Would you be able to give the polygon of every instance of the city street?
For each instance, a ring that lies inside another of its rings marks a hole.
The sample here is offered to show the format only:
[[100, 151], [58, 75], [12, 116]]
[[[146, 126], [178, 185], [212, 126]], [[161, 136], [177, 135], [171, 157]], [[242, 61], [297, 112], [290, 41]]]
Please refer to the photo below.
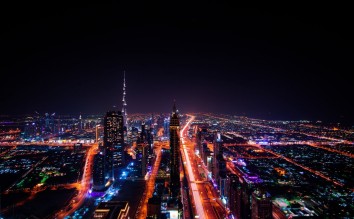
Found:
[[190, 123], [194, 120], [195, 116], [190, 116], [191, 118], [189, 120], [181, 130], [181, 138], [182, 142], [181, 149], [183, 154], [182, 159], [185, 164], [187, 168], [188, 175], [195, 205], [197, 214], [201, 218], [215, 219], [224, 218], [225, 214], [223, 213], [225, 212], [222, 208], [217, 202], [218, 197], [213, 194], [210, 189], [210, 183], [206, 180], [202, 180], [199, 173], [195, 155], [194, 150], [194, 143], [187, 137], [187, 133]]

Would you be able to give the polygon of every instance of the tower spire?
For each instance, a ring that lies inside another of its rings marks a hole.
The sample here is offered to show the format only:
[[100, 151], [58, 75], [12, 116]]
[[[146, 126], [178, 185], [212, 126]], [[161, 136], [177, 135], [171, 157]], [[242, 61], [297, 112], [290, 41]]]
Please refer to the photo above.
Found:
[[176, 100], [174, 100], [173, 109], [173, 113], [176, 113]]
[[122, 106], [122, 112], [124, 120], [124, 124], [127, 128], [128, 130], [127, 115], [127, 110], [126, 105], [127, 107], [126, 98], [126, 83], [125, 76], [125, 72], [124, 70], [123, 86], [123, 91]]

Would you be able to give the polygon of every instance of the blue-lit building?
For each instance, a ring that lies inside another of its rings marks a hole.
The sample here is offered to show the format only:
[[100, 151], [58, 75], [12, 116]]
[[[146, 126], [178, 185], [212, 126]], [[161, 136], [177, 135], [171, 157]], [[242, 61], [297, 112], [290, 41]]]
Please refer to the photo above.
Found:
[[164, 126], [164, 137], [168, 137], [169, 135], [169, 131], [170, 119], [169, 118], [165, 118], [164, 121], [163, 128]]
[[105, 159], [105, 155], [103, 152], [99, 152], [101, 153], [96, 154], [94, 158], [93, 177], [93, 190], [97, 191], [101, 191], [105, 189], [105, 187], [107, 180], [105, 175], [106, 169]]

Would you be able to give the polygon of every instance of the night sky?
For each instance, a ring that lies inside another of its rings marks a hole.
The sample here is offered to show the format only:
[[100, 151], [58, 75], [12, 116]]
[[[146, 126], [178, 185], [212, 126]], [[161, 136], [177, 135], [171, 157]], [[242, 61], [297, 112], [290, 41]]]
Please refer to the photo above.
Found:
[[128, 112], [170, 112], [174, 98], [181, 112], [197, 111], [235, 114], [267, 119], [302, 119], [346, 122], [354, 124], [353, 91], [353, 73], [354, 47], [351, 21], [354, 20], [352, 13], [333, 9], [329, 10], [284, 11], [249, 8], [237, 8], [226, 5], [169, 5], [128, 5], [117, 3], [106, 5], [43, 5], [33, 5], [4, 8], [1, 18], [1, 96], [0, 114], [18, 114], [35, 112], [80, 113], [103, 113], [114, 105], [121, 106], [123, 71], [126, 70]]

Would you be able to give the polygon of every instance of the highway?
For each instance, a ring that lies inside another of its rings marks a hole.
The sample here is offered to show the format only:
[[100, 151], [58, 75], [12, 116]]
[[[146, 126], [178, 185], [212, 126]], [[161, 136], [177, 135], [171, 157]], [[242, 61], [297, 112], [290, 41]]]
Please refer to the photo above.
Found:
[[194, 150], [194, 143], [187, 137], [187, 132], [190, 124], [195, 118], [195, 116], [187, 115], [191, 117], [188, 121], [183, 128], [180, 133], [182, 145], [181, 149], [182, 153], [182, 160], [185, 164], [187, 175], [189, 179], [190, 184], [190, 188], [192, 192], [196, 213], [196, 217], [208, 219], [214, 219], [225, 218], [224, 210], [217, 201], [218, 197], [216, 197], [212, 191], [213, 189], [207, 179], [204, 178], [202, 179], [199, 173], [195, 155]]
[[282, 155], [267, 149], [263, 148], [259, 145], [254, 144], [253, 146], [255, 146], [261, 149], [262, 149], [267, 152], [273, 154], [274, 156], [278, 156], [283, 159], [297, 166], [301, 167], [301, 168], [310, 172], [326, 180], [335, 184], [336, 185], [340, 186], [344, 186], [344, 184], [330, 178], [331, 177], [326, 176], [320, 172], [312, 169], [296, 162], [293, 160]]
[[86, 198], [86, 196], [90, 188], [90, 183], [92, 176], [92, 169], [94, 160], [94, 156], [98, 150], [98, 143], [96, 143], [88, 150], [85, 163], [83, 175], [80, 184], [77, 184], [78, 195], [71, 200], [70, 204], [63, 209], [57, 214], [57, 218], [64, 218], [74, 213], [84, 202]]
[[161, 147], [157, 147], [156, 157], [155, 162], [152, 169], [150, 176], [148, 178], [145, 191], [139, 206], [138, 209], [141, 209], [137, 213], [135, 218], [140, 219], [145, 219], [147, 216], [147, 210], [148, 202], [149, 198], [151, 198], [155, 189], [155, 184], [156, 176], [157, 176], [160, 165], [161, 159]]
[[[74, 144], [79, 143], [81, 142], [62, 142], [40, 141], [35, 141], [33, 142], [0, 142], [0, 146], [12, 146], [10, 147], [19, 146], [53, 146], [70, 147], [74, 147]], [[83, 143], [82, 146], [85, 147], [91, 147], [95, 145], [97, 143]]]

